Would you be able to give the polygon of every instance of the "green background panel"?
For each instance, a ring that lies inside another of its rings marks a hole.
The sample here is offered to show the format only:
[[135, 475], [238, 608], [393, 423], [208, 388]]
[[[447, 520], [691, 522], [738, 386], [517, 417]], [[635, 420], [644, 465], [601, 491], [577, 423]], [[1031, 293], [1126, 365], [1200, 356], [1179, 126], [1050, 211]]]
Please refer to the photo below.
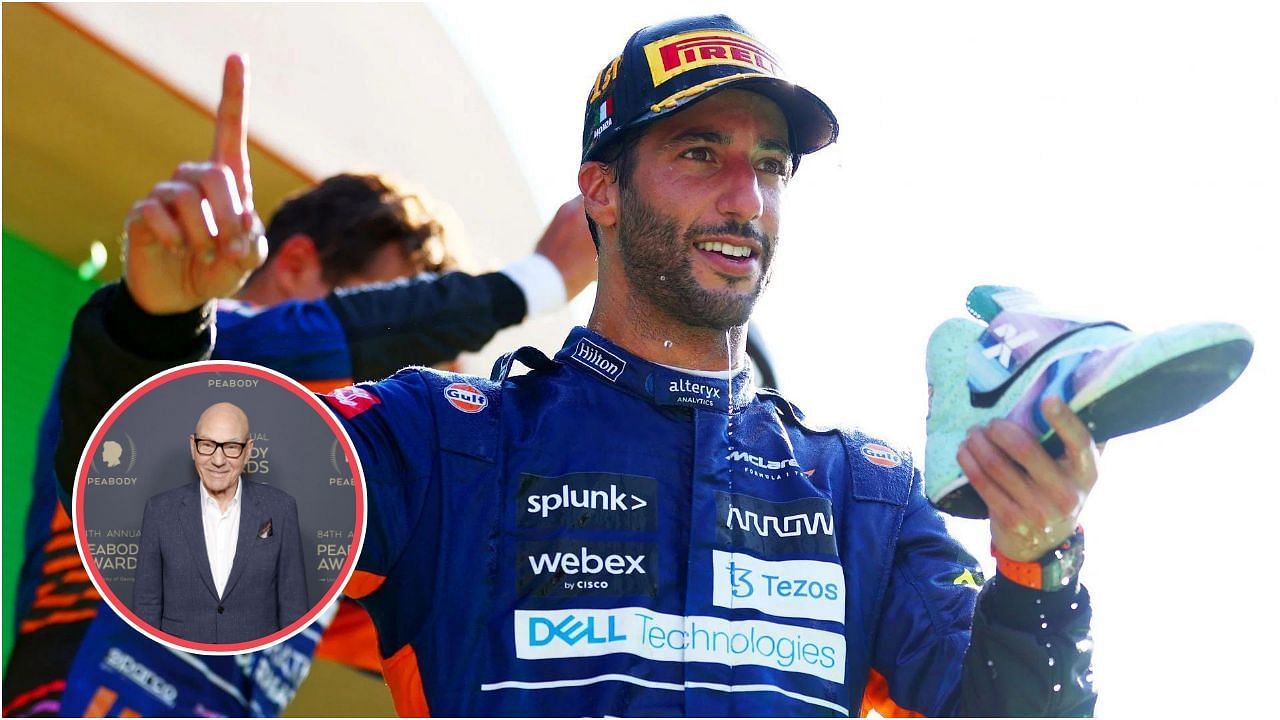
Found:
[[41, 418], [66, 346], [74, 313], [99, 284], [80, 280], [72, 267], [5, 228], [3, 232], [3, 441], [3, 656], [7, 658], [13, 644], [13, 610], [23, 557], [25, 517], [32, 496], [31, 479], [35, 464], [36, 440]]

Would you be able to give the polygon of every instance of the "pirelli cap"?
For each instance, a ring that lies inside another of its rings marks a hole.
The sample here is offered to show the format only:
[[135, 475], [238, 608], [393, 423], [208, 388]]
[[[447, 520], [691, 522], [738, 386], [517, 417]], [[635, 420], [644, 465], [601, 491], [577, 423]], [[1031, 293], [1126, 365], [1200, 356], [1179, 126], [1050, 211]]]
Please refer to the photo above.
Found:
[[816, 151], [835, 141], [839, 126], [832, 110], [816, 95], [786, 80], [774, 55], [734, 20], [723, 15], [681, 19], [643, 28], [630, 37], [621, 54], [599, 73], [588, 98], [584, 123], [582, 161], [594, 160], [623, 132], [679, 110], [719, 90], [730, 87], [753, 90], [772, 99], [782, 109], [788, 121], [791, 146], [797, 156]]

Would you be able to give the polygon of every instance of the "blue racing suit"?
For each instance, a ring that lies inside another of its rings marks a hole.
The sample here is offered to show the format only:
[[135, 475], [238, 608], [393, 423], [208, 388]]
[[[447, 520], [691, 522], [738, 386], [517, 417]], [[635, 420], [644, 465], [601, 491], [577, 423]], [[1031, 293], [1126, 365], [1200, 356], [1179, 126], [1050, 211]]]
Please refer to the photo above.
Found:
[[[979, 570], [922, 496], [920, 474], [908, 453], [862, 433], [809, 426], [796, 408], [775, 393], [752, 388], [747, 371], [728, 381], [676, 371], [637, 358], [595, 333], [579, 327], [553, 361], [527, 347], [498, 363], [493, 381], [420, 369], [406, 370], [383, 382], [340, 389], [325, 397], [349, 430], [366, 474], [370, 515], [356, 574], [346, 592], [364, 603], [376, 623], [385, 675], [401, 714], [478, 715], [843, 715], [871, 710], [974, 715], [1088, 714], [1095, 700], [1089, 676], [1088, 595], [1076, 584], [1057, 592], [1035, 592], [998, 577], [978, 591]], [[168, 337], [167, 365], [208, 355], [210, 319], [195, 312], [145, 336], [153, 345]], [[96, 351], [140, 361], [138, 348], [113, 347], [83, 312], [76, 324]], [[64, 448], [82, 447], [90, 428], [70, 422]], [[516, 360], [533, 369], [528, 375], [510, 375]]]

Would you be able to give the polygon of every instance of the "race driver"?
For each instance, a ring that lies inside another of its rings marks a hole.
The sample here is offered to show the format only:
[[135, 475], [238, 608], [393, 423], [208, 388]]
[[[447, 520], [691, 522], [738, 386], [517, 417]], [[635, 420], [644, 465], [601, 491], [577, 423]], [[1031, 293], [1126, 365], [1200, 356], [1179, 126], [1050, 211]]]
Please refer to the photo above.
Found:
[[[530, 255], [496, 273], [453, 273], [459, 240], [436, 205], [383, 176], [342, 172], [288, 197], [268, 222], [269, 257], [234, 299], [218, 302], [219, 358], [253, 362], [285, 372], [317, 392], [386, 376], [407, 365], [449, 362], [464, 350], [479, 350], [501, 329], [558, 306], [594, 279], [595, 257], [579, 198], [562, 205]], [[126, 710], [143, 714], [278, 716], [306, 674], [313, 653], [365, 670], [380, 671], [374, 633], [365, 611], [346, 600], [316, 648], [324, 621], [266, 653], [228, 657], [181, 656], [147, 639], [105, 608], [78, 558], [68, 516], [59, 505], [52, 463], [60, 422], [56, 402], [50, 402], [43, 419], [27, 518], [26, 549], [15, 617], [18, 634], [4, 673], [5, 715], [77, 715]], [[222, 172], [212, 165], [186, 162], [142, 199], [126, 223], [129, 234], [177, 235], [188, 232], [181, 203], [199, 204], [201, 186]], [[129, 297], [114, 286], [102, 297], [123, 303]], [[141, 670], [151, 674], [151, 690], [133, 680]]]
[[[679, 19], [639, 30], [596, 79], [586, 107], [579, 185], [598, 240], [600, 285], [589, 327], [575, 328], [554, 360], [526, 347], [497, 364], [492, 381], [419, 369], [326, 395], [353, 438], [367, 474], [371, 518], [357, 572], [346, 592], [361, 598], [377, 624], [385, 674], [403, 715], [846, 715], [859, 712], [988, 715], [1088, 714], [1092, 709], [1088, 597], [1076, 577], [1084, 538], [1075, 520], [1097, 476], [1095, 448], [1085, 426], [1060, 404], [1043, 407], [1066, 447], [1061, 459], [1051, 458], [1032, 437], [1000, 421], [972, 429], [961, 451], [979, 460], [969, 479], [993, 506], [992, 543], [1003, 558], [999, 575], [979, 590], [979, 571], [926, 501], [910, 454], [863, 433], [813, 427], [783, 397], [753, 388], [743, 358], [744, 329], [778, 246], [782, 198], [800, 157], [835, 141], [836, 117], [818, 97], [784, 80], [772, 53], [729, 17]], [[103, 330], [111, 315], [92, 305], [78, 315], [72, 352], [156, 368], [142, 357], [199, 358], [211, 344], [209, 299], [234, 287], [259, 259], [242, 215], [219, 218], [228, 238], [210, 265], [175, 263], [164, 247], [131, 247], [127, 284], [152, 331], [141, 344]], [[69, 480], [90, 425], [71, 421], [58, 472]], [[142, 373], [101, 382], [101, 403], [126, 390]]]

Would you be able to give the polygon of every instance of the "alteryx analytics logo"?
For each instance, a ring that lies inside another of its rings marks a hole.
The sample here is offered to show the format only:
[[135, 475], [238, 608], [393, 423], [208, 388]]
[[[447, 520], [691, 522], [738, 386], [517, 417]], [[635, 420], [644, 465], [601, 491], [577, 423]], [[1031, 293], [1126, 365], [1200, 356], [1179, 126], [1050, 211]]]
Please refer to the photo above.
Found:
[[521, 475], [517, 496], [517, 527], [549, 528], [556, 527], [643, 531], [653, 531], [656, 522], [657, 484], [654, 478], [608, 473], [575, 473], [556, 477], [546, 477], [529, 474]]
[[591, 541], [554, 541], [550, 542], [523, 542], [519, 544], [517, 554], [517, 587], [522, 595], [540, 597], [604, 596], [636, 596], [655, 597], [657, 584], [657, 546], [650, 543]]
[[600, 656], [623, 653], [657, 661], [714, 663], [727, 666], [748, 665], [806, 674], [834, 683], [843, 683], [845, 670], [845, 641], [842, 634], [788, 624], [751, 620], [734, 621], [710, 616], [681, 616], [659, 613], [640, 606], [608, 609], [516, 610], [514, 618], [516, 658], [529, 660]]
[[616, 382], [626, 367], [626, 362], [621, 358], [587, 339], [583, 338], [579, 341], [570, 357], [575, 361], [601, 375], [612, 382]]
[[698, 405], [708, 407], [717, 407], [724, 404], [723, 397], [728, 388], [727, 381], [719, 387], [709, 381], [693, 380], [683, 377], [668, 382], [666, 397], [660, 398], [664, 402], [689, 405]]
[[823, 497], [807, 497], [785, 502], [772, 502], [746, 495], [716, 492], [717, 518], [717, 545], [727, 549], [742, 549], [762, 557], [775, 557], [781, 555], [812, 554], [837, 555], [831, 502]]
[[807, 560], [766, 561], [745, 554], [712, 550], [714, 580], [713, 589], [713, 605], [727, 608], [751, 608], [775, 616], [824, 620], [844, 624], [846, 594], [843, 568], [839, 563]]

